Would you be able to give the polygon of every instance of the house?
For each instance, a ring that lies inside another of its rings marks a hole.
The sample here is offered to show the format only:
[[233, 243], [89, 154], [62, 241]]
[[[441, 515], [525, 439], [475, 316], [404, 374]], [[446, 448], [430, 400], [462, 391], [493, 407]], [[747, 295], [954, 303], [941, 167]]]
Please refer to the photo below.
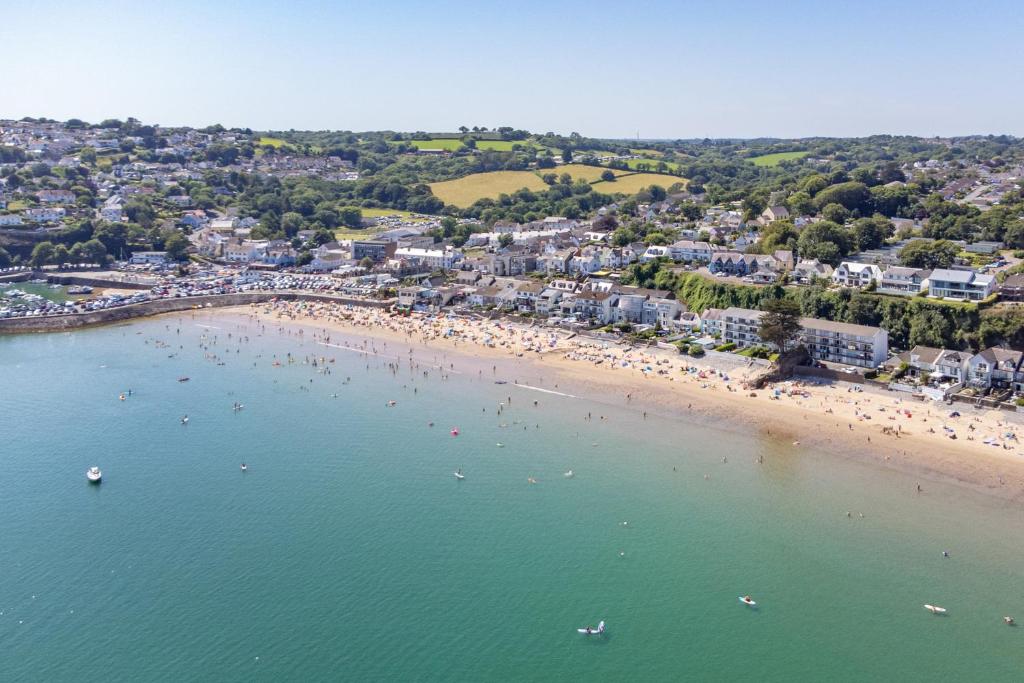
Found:
[[234, 217], [228, 218], [220, 218], [211, 220], [209, 226], [213, 230], [220, 232], [224, 232], [229, 234], [233, 234], [234, 230], [238, 225], [238, 219]]
[[[1009, 276], [1003, 281], [999, 287], [1000, 298], [1003, 300], [1014, 301], [1024, 301], [1024, 274], [1014, 274]], [[0, 215], [0, 219], [4, 218]]]
[[334, 270], [342, 266], [348, 260], [349, 250], [336, 241], [332, 241], [324, 244], [312, 250], [313, 260], [308, 264], [310, 269], [316, 271], [329, 271]]
[[141, 265], [165, 265], [168, 261], [167, 251], [149, 251], [147, 252], [134, 252], [129, 260], [130, 264]]
[[1015, 380], [1020, 369], [1024, 353], [1017, 351], [995, 347], [986, 349], [967, 360], [967, 369], [966, 384], [972, 388], [1005, 390], [1014, 388]]
[[700, 330], [704, 335], [721, 337], [724, 332], [724, 309], [710, 308], [704, 311], [700, 317]]
[[785, 206], [778, 205], [768, 207], [762, 212], [761, 217], [765, 223], [770, 223], [779, 220], [785, 219], [790, 217], [790, 214], [788, 210]]
[[249, 263], [257, 260], [261, 260], [265, 254], [268, 243], [267, 241], [259, 241], [247, 240], [240, 238], [231, 238], [225, 243], [224, 252], [224, 257], [227, 261], [243, 263]]
[[74, 203], [75, 199], [75, 194], [69, 190], [57, 189], [43, 189], [36, 193], [37, 198], [44, 203], [63, 204]]
[[792, 279], [796, 282], [802, 284], [809, 284], [817, 280], [830, 279], [833, 273], [833, 268], [829, 265], [821, 262], [816, 259], [803, 259], [794, 266], [792, 273]]
[[571, 313], [576, 314], [580, 317], [590, 319], [602, 324], [607, 324], [615, 320], [615, 307], [618, 301], [618, 295], [610, 291], [599, 291], [589, 290], [578, 293], [572, 300], [572, 306]]
[[497, 276], [512, 276], [521, 275], [537, 270], [537, 255], [524, 245], [513, 244], [499, 252], [490, 254], [489, 265], [490, 273]]
[[450, 270], [462, 256], [461, 252], [450, 247], [442, 249], [431, 249], [407, 247], [395, 249], [394, 258], [405, 259], [422, 264], [432, 270]]
[[58, 221], [66, 216], [66, 210], [63, 208], [43, 207], [25, 209], [23, 216], [31, 222], [43, 222]]
[[928, 279], [931, 274], [931, 270], [896, 266], [891, 266], [883, 272], [877, 291], [882, 293], [906, 296], [913, 296], [928, 288], [929, 281]]
[[0, 216], [0, 226], [18, 226], [23, 224], [21, 216], [16, 214], [5, 214]]
[[978, 301], [986, 298], [993, 293], [995, 286], [995, 276], [963, 270], [935, 269], [929, 277], [928, 297], [961, 300]]
[[967, 245], [964, 250], [968, 252], [985, 255], [991, 255], [996, 253], [1003, 248], [1003, 244], [1001, 242], [989, 241], [979, 241]]
[[194, 229], [198, 229], [205, 225], [208, 221], [205, 211], [200, 209], [198, 210], [188, 211], [183, 214], [180, 220], [181, 223]]
[[719, 250], [707, 242], [687, 240], [679, 240], [668, 247], [671, 258], [675, 261], [709, 263], [712, 259], [714, 253]]
[[100, 217], [104, 220], [111, 222], [123, 222], [123, 201], [121, 197], [117, 195], [113, 195], [106, 199], [103, 205], [100, 209]]
[[843, 286], [852, 287], [865, 287], [872, 283], [878, 284], [882, 278], [882, 272], [878, 265], [863, 263], [844, 261], [834, 270], [832, 277], [833, 281]]
[[281, 267], [294, 265], [297, 261], [297, 252], [291, 247], [290, 243], [284, 240], [271, 240], [265, 248], [261, 262], [268, 265]]

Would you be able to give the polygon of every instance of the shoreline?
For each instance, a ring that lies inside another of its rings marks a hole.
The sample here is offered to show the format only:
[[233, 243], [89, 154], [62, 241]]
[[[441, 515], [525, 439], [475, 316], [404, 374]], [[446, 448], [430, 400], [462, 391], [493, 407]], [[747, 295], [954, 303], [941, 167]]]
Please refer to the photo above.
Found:
[[[722, 371], [698, 360], [652, 349], [637, 350], [615, 344], [569, 338], [564, 332], [491, 321], [412, 316], [403, 317], [372, 309], [343, 309], [332, 304], [281, 301], [248, 306], [194, 311], [192, 318], [225, 319], [272, 328], [297, 328], [313, 332], [304, 340], [316, 342], [321, 348], [365, 352], [371, 340], [401, 347], [390, 359], [415, 356], [415, 361], [463, 374], [466, 366], [479, 374], [492, 368], [495, 377], [538, 395], [548, 393], [670, 419], [681, 418], [741, 433], [754, 433], [782, 445], [790, 444], [804, 454], [819, 451], [934, 481], [952, 484], [1012, 502], [1024, 502], [1024, 446], [1018, 446], [1016, 436], [1024, 430], [1011, 414], [995, 410], [973, 410], [954, 418], [947, 414], [965, 407], [906, 400], [902, 395], [870, 390], [857, 391], [838, 382], [788, 381], [754, 392], [739, 387], [753, 369], [738, 366]], [[958, 440], [948, 439], [949, 430], [955, 431]], [[999, 437], [997, 447], [984, 442]]]

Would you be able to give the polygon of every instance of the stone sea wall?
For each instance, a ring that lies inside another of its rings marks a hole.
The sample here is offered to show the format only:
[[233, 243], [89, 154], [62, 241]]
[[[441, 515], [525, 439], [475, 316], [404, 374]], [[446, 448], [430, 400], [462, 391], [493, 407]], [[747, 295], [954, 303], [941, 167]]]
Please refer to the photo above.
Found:
[[299, 292], [284, 292], [260, 291], [218, 295], [200, 296], [150, 301], [91, 312], [64, 315], [0, 319], [0, 334], [12, 334], [34, 332], [50, 332], [74, 329], [89, 326], [107, 324], [143, 317], [202, 308], [235, 306], [266, 302], [273, 299], [286, 300], [303, 300], [334, 303], [364, 307], [387, 308], [394, 304], [394, 300], [368, 300], [337, 296]]

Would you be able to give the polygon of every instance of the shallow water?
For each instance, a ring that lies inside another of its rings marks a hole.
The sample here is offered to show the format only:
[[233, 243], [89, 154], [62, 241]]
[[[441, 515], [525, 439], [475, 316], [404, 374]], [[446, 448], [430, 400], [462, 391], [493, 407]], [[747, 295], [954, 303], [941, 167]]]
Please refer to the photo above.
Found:
[[[912, 478], [852, 460], [745, 435], [739, 428], [643, 417], [601, 405], [452, 373], [444, 381], [432, 367], [388, 369], [389, 350], [372, 357], [273, 334], [238, 344], [234, 323], [215, 330], [184, 319], [154, 321], [68, 334], [0, 338], [0, 533], [0, 658], [4, 680], [337, 680], [552, 680], [584, 677], [601, 680], [828, 680], [1020, 679], [1024, 630], [1003, 626], [1004, 613], [1024, 618], [1020, 507], [937, 483], [918, 496]], [[334, 356], [328, 376], [302, 361], [307, 354]], [[574, 629], [605, 619], [606, 636], [586, 638]], [[83, 474], [94, 463], [104, 469], [104, 483], [90, 487]], [[927, 614], [923, 602], [948, 607], [947, 618]], [[744, 593], [760, 602], [756, 611], [737, 603]]]

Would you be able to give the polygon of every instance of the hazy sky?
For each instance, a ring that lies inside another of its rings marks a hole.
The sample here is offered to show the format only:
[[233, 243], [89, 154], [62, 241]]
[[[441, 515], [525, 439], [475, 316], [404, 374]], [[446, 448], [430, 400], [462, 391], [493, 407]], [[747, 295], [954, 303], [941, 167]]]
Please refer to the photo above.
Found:
[[460, 125], [511, 126], [533, 130], [612, 137], [796, 137], [818, 135], [1024, 133], [1024, 10], [1018, 1], [955, 2], [912, 0], [744, 2], [521, 0], [513, 3], [362, 0], [358, 2], [266, 1], [234, 2], [58, 1], [0, 3], [0, 41], [5, 59], [0, 72], [0, 117], [41, 116], [90, 120], [134, 116], [148, 123], [242, 126], [258, 129], [453, 130]]

